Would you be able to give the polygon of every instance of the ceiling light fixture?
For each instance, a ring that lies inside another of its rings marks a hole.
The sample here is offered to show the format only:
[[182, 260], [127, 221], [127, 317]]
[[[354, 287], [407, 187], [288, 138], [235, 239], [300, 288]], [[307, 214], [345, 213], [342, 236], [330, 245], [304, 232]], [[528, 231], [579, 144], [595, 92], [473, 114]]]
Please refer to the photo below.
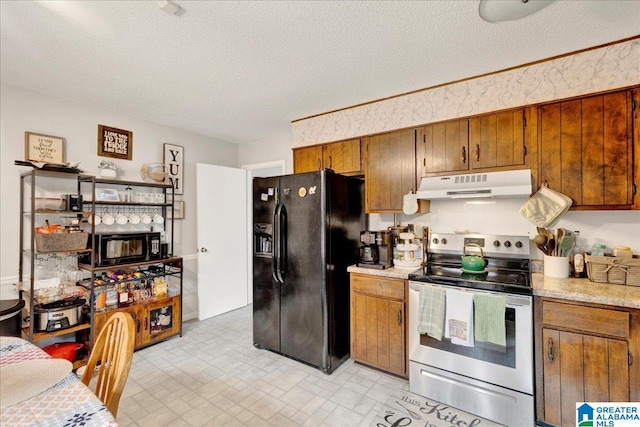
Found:
[[521, 19], [534, 14], [556, 1], [554, 0], [481, 0], [479, 6], [479, 15], [484, 21], [492, 23], [507, 22]]
[[158, 3], [158, 7], [166, 13], [170, 15], [176, 15], [181, 8], [178, 4], [172, 1], [159, 1]]

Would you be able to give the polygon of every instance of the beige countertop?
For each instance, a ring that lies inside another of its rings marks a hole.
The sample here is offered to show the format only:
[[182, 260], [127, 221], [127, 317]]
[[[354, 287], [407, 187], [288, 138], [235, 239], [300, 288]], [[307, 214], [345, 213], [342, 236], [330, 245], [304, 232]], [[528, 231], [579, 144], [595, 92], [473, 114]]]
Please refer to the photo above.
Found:
[[557, 298], [582, 302], [586, 302], [640, 309], [640, 287], [636, 286], [618, 285], [592, 282], [588, 279], [576, 279], [572, 278], [562, 279], [552, 278], [545, 276], [541, 273], [532, 273], [532, 284], [535, 297], [539, 296]]
[[378, 269], [358, 267], [357, 265], [352, 265], [347, 268], [348, 272], [352, 273], [369, 274], [367, 275], [386, 277], [404, 279], [408, 279], [409, 274], [421, 269], [421, 267], [417, 269], [411, 269], [399, 268], [393, 267], [385, 269]]

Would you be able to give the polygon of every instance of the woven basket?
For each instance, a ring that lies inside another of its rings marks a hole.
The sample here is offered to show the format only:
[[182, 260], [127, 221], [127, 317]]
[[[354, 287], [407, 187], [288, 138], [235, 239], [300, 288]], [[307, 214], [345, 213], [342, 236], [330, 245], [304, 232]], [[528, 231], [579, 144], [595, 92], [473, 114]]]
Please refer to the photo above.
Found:
[[596, 256], [586, 255], [587, 271], [589, 279], [594, 282], [628, 285], [635, 286], [640, 286], [640, 258], [621, 258], [606, 256]]
[[46, 252], [67, 251], [87, 249], [88, 233], [82, 232], [76, 233], [57, 233], [47, 234], [35, 233], [35, 244], [37, 252]]

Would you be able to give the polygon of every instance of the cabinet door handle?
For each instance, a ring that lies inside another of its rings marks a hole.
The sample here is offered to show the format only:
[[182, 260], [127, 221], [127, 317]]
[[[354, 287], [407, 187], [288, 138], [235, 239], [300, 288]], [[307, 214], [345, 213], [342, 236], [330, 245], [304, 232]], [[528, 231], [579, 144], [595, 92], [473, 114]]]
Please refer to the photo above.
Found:
[[478, 161], [479, 163], [480, 157], [480, 148], [479, 144], [476, 144], [476, 161]]
[[144, 326], [144, 330], [146, 331], [148, 327], [148, 319], [149, 318], [145, 317]]
[[548, 357], [550, 361], [554, 361], [554, 344], [552, 339], [550, 337], [548, 340], [548, 347], [549, 345], [548, 353]]
[[402, 310], [398, 310], [398, 325], [402, 325]]
[[136, 317], [137, 330], [136, 330], [138, 334], [140, 331], [140, 319]]
[[333, 168], [332, 167], [332, 156], [329, 156], [329, 169]]
[[462, 155], [461, 157], [462, 163], [466, 163], [466, 147], [463, 146], [461, 152], [462, 150]]

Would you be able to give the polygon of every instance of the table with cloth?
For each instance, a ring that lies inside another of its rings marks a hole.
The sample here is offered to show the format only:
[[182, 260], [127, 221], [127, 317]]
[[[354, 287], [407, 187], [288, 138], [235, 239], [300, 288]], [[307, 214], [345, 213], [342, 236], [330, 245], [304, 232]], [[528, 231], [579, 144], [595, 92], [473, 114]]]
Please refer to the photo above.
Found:
[[[56, 367], [64, 366], [65, 361], [59, 359], [53, 360], [45, 351], [33, 344], [20, 338], [2, 336], [0, 340], [0, 386], [2, 390], [0, 397], [0, 426], [27, 426], [31, 425], [52, 426], [83, 426], [87, 427], [98, 426], [116, 427], [117, 424], [113, 416], [93, 392], [81, 382], [79, 378], [68, 369], [62, 371]], [[60, 382], [54, 376], [54, 370], [59, 370]], [[50, 387], [47, 381], [56, 383]]]

